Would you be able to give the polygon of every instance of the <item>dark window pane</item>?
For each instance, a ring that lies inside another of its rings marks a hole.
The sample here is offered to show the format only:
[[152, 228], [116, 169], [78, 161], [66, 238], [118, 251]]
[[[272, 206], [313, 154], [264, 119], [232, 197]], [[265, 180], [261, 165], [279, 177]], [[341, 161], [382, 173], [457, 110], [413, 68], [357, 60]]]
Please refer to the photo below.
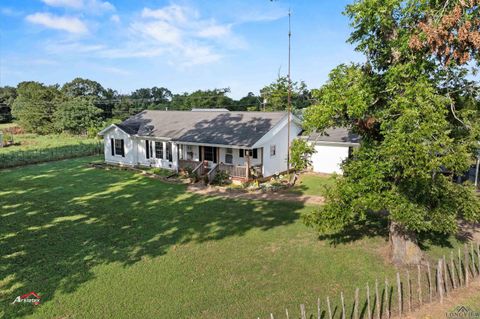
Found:
[[155, 157], [158, 159], [163, 159], [163, 142], [155, 142]]
[[204, 147], [204, 160], [209, 161], [214, 161], [214, 148], [212, 147]]
[[171, 162], [172, 160], [172, 144], [169, 142], [167, 142], [166, 145], [166, 159]]
[[115, 153], [116, 155], [120, 155], [123, 156], [123, 148], [122, 141], [124, 141], [120, 139], [116, 139], [114, 140], [115, 148]]

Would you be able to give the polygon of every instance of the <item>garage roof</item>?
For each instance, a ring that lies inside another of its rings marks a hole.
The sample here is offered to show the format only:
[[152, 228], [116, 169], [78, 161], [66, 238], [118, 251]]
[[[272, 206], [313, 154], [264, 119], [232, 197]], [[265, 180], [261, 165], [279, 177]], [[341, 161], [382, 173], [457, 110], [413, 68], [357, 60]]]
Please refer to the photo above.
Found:
[[319, 133], [315, 132], [307, 135], [308, 140], [313, 141], [319, 143], [325, 142], [326, 143], [338, 143], [355, 144], [359, 144], [361, 140], [360, 136], [351, 132], [348, 128], [342, 127], [337, 128], [332, 128], [326, 129], [324, 133]]

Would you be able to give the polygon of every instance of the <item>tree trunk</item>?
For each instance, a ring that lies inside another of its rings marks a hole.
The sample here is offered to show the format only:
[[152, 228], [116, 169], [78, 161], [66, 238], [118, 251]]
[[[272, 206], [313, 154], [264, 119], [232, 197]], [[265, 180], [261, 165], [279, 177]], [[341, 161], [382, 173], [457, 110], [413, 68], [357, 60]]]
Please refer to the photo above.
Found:
[[419, 264], [423, 258], [423, 254], [418, 244], [416, 236], [413, 232], [406, 231], [402, 225], [395, 222], [391, 222], [389, 232], [389, 238], [391, 249], [391, 259], [394, 264], [399, 265], [410, 265]]

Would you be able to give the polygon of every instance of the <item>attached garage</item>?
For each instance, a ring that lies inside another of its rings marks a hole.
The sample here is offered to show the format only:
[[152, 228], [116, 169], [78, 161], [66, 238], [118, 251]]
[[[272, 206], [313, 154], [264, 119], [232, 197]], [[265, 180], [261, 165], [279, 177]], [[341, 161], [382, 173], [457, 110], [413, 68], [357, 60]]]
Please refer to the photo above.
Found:
[[313, 154], [311, 159], [312, 163], [312, 170], [319, 173], [334, 174], [332, 173], [342, 174], [341, 163], [350, 156], [353, 149], [354, 148], [359, 146], [360, 140], [359, 136], [350, 132], [347, 128], [332, 128], [327, 130], [323, 134], [317, 133], [313, 133], [306, 137], [307, 140], [313, 144], [316, 152]]

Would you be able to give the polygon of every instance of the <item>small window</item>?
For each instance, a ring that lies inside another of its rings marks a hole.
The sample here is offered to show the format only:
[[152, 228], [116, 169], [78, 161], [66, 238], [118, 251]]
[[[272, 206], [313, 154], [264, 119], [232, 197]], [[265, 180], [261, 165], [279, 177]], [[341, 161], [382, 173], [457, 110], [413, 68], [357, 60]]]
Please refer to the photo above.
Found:
[[258, 149], [254, 149], [250, 152], [253, 152], [251, 153], [253, 158], [256, 159], [258, 158]]
[[146, 159], [149, 159], [154, 156], [153, 149], [153, 142], [148, 140], [145, 141], [146, 153]]
[[272, 157], [276, 156], [276, 145], [270, 145], [270, 157]]
[[155, 157], [158, 159], [163, 159], [163, 142], [155, 142]]
[[123, 157], [124, 155], [124, 140], [122, 139], [115, 139], [114, 142], [115, 155], [119, 155]]
[[187, 145], [187, 159], [189, 160], [193, 160], [194, 156], [193, 147], [191, 145]]
[[233, 162], [233, 150], [231, 148], [227, 148], [226, 150], [225, 159], [225, 163], [230, 164], [234, 163]]
[[169, 142], [167, 142], [166, 145], [166, 159], [170, 162], [172, 162], [172, 144]]
[[243, 149], [239, 149], [239, 157], [242, 158], [244, 157], [244, 150]]

